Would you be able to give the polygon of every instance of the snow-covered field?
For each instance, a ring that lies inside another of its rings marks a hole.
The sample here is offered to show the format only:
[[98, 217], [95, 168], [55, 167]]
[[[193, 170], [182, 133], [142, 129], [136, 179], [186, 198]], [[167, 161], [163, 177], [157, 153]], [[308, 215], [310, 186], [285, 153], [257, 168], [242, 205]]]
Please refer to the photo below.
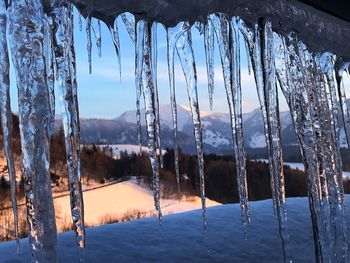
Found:
[[[143, 213], [147, 216], [151, 216], [155, 211], [152, 191], [148, 188], [137, 185], [136, 179], [132, 179], [130, 180], [98, 187], [92, 190], [84, 191], [85, 223], [90, 226], [96, 226], [104, 218], [111, 216], [117, 218], [134, 211], [138, 211]], [[161, 205], [163, 214], [170, 214], [183, 212], [200, 208], [201, 206], [200, 198], [194, 196], [189, 199], [180, 201], [168, 199], [161, 199]], [[68, 222], [70, 222], [70, 208], [69, 195], [65, 195], [54, 199], [55, 208], [60, 214], [56, 217], [58, 228], [59, 230]], [[207, 199], [207, 206], [219, 205], [219, 203]]]
[[[257, 202], [251, 202], [251, 210], [252, 222], [245, 238], [240, 221], [240, 209], [238, 204], [217, 206], [208, 208], [208, 231], [206, 236], [201, 224], [202, 220], [200, 210], [165, 216], [163, 225], [159, 226], [157, 219], [153, 218], [144, 219], [92, 228], [87, 228], [87, 247], [80, 252], [82, 260], [81, 262], [225, 262], [257, 262], [262, 263], [283, 262], [282, 249], [275, 216], [273, 212], [271, 199]], [[306, 198], [292, 198], [287, 199], [290, 233], [291, 237], [294, 262], [303, 263], [315, 262], [308, 202]], [[21, 240], [22, 251], [18, 257], [15, 253], [15, 242], [4, 243], [0, 244], [0, 262], [9, 263], [29, 262], [29, 254], [28, 239]], [[74, 244], [74, 235], [71, 231], [58, 235], [60, 262], [78, 262], [78, 251]], [[345, 216], [350, 224], [350, 213], [348, 209]], [[349, 195], [346, 200], [350, 201]]]
[[304, 164], [302, 163], [286, 162], [284, 162], [285, 167], [286, 166], [288, 166], [292, 169], [303, 171], [304, 171]]
[[[105, 147], [107, 147], [112, 148], [113, 152], [113, 158], [118, 159], [119, 159], [122, 152], [126, 152], [131, 155], [131, 154], [138, 153], [140, 152], [140, 148], [139, 145], [125, 144], [113, 144], [109, 145], [96, 145], [102, 149]], [[144, 146], [142, 146], [142, 151], [144, 151], [148, 153], [149, 150], [148, 147]], [[167, 151], [164, 149], [162, 149], [163, 154], [165, 152]], [[90, 145], [89, 145], [90, 147], [92, 146]]]

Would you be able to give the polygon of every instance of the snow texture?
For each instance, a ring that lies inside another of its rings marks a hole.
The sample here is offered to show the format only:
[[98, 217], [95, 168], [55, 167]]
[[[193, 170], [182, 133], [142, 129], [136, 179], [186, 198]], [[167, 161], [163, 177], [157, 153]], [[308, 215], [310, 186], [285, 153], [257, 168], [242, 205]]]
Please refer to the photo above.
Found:
[[[81, 251], [81, 260], [86, 263], [99, 262], [237, 262], [254, 263], [258, 261], [262, 263], [282, 262], [283, 258], [281, 242], [278, 236], [278, 229], [271, 205], [271, 200], [250, 203], [252, 211], [251, 215], [252, 221], [245, 237], [241, 224], [240, 208], [238, 204], [210, 207], [207, 212], [208, 226], [206, 240], [201, 224], [202, 219], [200, 209], [180, 214], [165, 216], [162, 227], [157, 223], [157, 219], [141, 219], [125, 223], [113, 224], [92, 228], [88, 228], [86, 237], [87, 247]], [[291, 246], [294, 262], [303, 263], [315, 262], [311, 222], [307, 198], [288, 198], [287, 202], [288, 206], [288, 217], [290, 228]], [[8, 242], [0, 244], [0, 261], [6, 263], [26, 263], [30, 254], [27, 239], [21, 240], [22, 251], [18, 256], [10, 251], [15, 251], [15, 242]], [[70, 232], [58, 235], [58, 249], [61, 262], [78, 262], [78, 252], [74, 244], [74, 234]], [[350, 211], [346, 210], [346, 217], [349, 223]]]

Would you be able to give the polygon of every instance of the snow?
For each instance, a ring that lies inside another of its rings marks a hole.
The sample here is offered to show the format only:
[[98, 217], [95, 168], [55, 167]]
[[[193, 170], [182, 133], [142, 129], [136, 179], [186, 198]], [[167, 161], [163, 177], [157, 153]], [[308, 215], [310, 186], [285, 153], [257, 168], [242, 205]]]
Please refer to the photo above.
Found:
[[350, 172], [344, 171], [343, 172], [343, 178], [347, 178], [350, 179]]
[[343, 127], [342, 127], [338, 130], [340, 131], [339, 134], [340, 147], [344, 148], [348, 148], [346, 137], [345, 131]]
[[301, 170], [299, 171], [304, 171], [304, 164], [302, 163], [286, 162], [283, 163], [285, 164], [283, 165], [288, 166], [292, 169]]
[[[275, 217], [273, 212], [271, 200], [251, 202], [251, 213], [252, 221], [245, 240], [242, 230], [239, 204], [210, 207], [207, 212], [208, 226], [207, 239], [202, 227], [202, 216], [200, 210], [193, 211], [164, 217], [163, 225], [159, 226], [157, 219], [153, 218], [136, 220], [124, 223], [113, 224], [87, 229], [87, 248], [80, 251], [82, 258], [82, 262], [210, 262], [257, 262], [261, 263], [276, 262], [283, 262], [282, 248]], [[307, 198], [287, 198], [288, 217], [291, 239], [292, 250], [294, 262], [315, 262], [310, 215]], [[30, 255], [28, 244], [28, 239], [22, 239], [21, 243], [22, 251], [18, 257], [15, 252], [15, 242], [7, 242], [0, 244], [0, 262], [9, 263], [21, 263], [27, 262]], [[78, 262], [78, 252], [74, 242], [74, 235], [71, 231], [67, 233], [59, 234], [58, 239], [60, 262]], [[350, 223], [350, 211], [346, 210], [347, 223]], [[350, 196], [346, 196], [347, 202]]]
[[225, 145], [225, 146], [230, 144], [230, 142], [228, 139], [221, 136], [220, 133], [216, 133], [208, 129], [203, 131], [203, 137], [204, 137], [203, 141], [207, 144], [212, 145], [210, 146], [216, 147], [220, 145]]
[[[140, 146], [139, 145], [127, 144], [103, 144], [101, 145], [95, 145], [98, 147], [102, 150], [105, 146], [106, 147], [112, 148], [113, 152], [113, 158], [117, 159], [119, 158], [121, 153], [124, 152], [126, 152], [130, 155], [135, 153], [138, 154], [140, 150]], [[149, 150], [148, 147], [144, 146], [142, 146], [142, 151], [147, 152], [147, 154]], [[167, 151], [164, 149], [162, 149], [162, 153], [164, 153]], [[93, 147], [90, 145], [84, 145], [88, 147]]]
[[[161, 126], [168, 127], [166, 128], [172, 129], [173, 126], [172, 121], [172, 115], [171, 108], [170, 104], [160, 104], [159, 107]], [[185, 125], [189, 123], [191, 123], [191, 113], [185, 108], [180, 105], [177, 105], [178, 115], [178, 130], [182, 130]], [[125, 112], [120, 116], [116, 119], [122, 119], [128, 122], [132, 123], [136, 123], [136, 112], [137, 111], [134, 110]], [[141, 124], [145, 126], [145, 114], [144, 109], [141, 109]]]
[[265, 135], [264, 134], [260, 132], [256, 132], [252, 138], [251, 139], [249, 145], [252, 148], [262, 148], [266, 147]]
[[[84, 191], [84, 199], [85, 221], [86, 225], [90, 226], [94, 226], [98, 225], [102, 218], [111, 215], [117, 217], [134, 210], [146, 213], [147, 216], [151, 216], [155, 212], [153, 195], [152, 191], [148, 188], [137, 185], [136, 179], [130, 179], [132, 180], [116, 183], [112, 183], [105, 186], [100, 186], [88, 191]], [[185, 200], [181, 200], [161, 199], [161, 206], [163, 214], [172, 214], [197, 209], [201, 206], [200, 197], [192, 197]], [[61, 213], [56, 218], [59, 231], [70, 219], [70, 208], [69, 195], [65, 195], [54, 199], [55, 209]], [[207, 199], [207, 207], [220, 204], [218, 203]]]
[[[208, 117], [208, 116], [212, 116], [214, 113], [209, 111], [205, 111], [201, 110], [200, 113], [201, 118]], [[191, 111], [190, 106], [186, 105], [180, 105], [183, 109], [189, 112], [190, 115]]]

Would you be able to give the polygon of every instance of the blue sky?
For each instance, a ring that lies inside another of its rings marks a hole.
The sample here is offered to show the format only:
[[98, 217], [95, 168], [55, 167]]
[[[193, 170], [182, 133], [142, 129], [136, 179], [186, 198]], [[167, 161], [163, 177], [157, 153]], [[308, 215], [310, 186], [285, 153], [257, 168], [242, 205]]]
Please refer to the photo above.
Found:
[[[135, 56], [134, 51], [134, 45], [126, 31], [124, 24], [120, 20], [118, 21], [121, 44], [122, 78], [120, 83], [119, 79], [117, 58], [115, 54], [114, 47], [109, 32], [106, 27], [102, 24], [102, 57], [98, 58], [98, 53], [95, 44], [93, 47], [93, 64], [92, 75], [88, 74], [88, 69], [86, 45], [86, 35], [84, 29], [81, 33], [76, 26], [75, 38], [78, 70], [79, 98], [81, 117], [93, 117], [112, 118], [117, 116], [127, 110], [135, 109], [135, 89], [134, 60]], [[210, 110], [209, 106], [207, 86], [207, 78], [205, 62], [203, 38], [196, 29], [193, 29], [193, 41], [197, 65], [198, 81], [198, 90], [201, 110]], [[170, 96], [169, 91], [167, 66], [166, 55], [166, 46], [165, 31], [162, 25], [158, 25], [158, 79], [159, 97], [160, 103], [168, 104]], [[220, 62], [218, 51], [216, 57], [216, 87], [214, 98], [214, 111], [227, 112], [226, 94], [224, 89]], [[250, 109], [257, 107], [257, 100], [253, 78], [247, 75], [246, 65], [244, 66], [243, 79], [247, 81], [244, 86], [245, 104]], [[178, 104], [188, 104], [187, 92], [184, 77], [178, 60], [176, 60], [176, 69], [175, 67], [177, 100]], [[246, 60], [244, 55], [244, 64]]]
[[[94, 41], [93, 40], [92, 72], [91, 76], [88, 71], [87, 43], [85, 29], [85, 22], [83, 19], [83, 29], [80, 33], [78, 25], [78, 15], [75, 15], [75, 41], [77, 64], [77, 72], [80, 113], [82, 118], [113, 118], [118, 116], [125, 111], [135, 109], [135, 104], [134, 45], [126, 31], [124, 24], [118, 19], [121, 47], [122, 77], [119, 81], [118, 63], [113, 44], [107, 27], [102, 23], [102, 57], [100, 58]], [[203, 38], [196, 29], [192, 29], [193, 43], [197, 65], [198, 83], [198, 91], [200, 103], [200, 109], [206, 111], [210, 110], [209, 106], [207, 84], [207, 78], [205, 62]], [[158, 77], [159, 99], [161, 104], [168, 104], [170, 96], [169, 91], [166, 55], [166, 50], [165, 31], [162, 25], [158, 25]], [[247, 61], [243, 42], [241, 48], [242, 72], [243, 112], [248, 112], [259, 107], [254, 80], [253, 76], [248, 74], [247, 65]], [[227, 104], [218, 51], [218, 47], [216, 45], [214, 106], [213, 111], [218, 112], [228, 112]], [[178, 104], [187, 105], [188, 103], [185, 81], [178, 59], [176, 57], [175, 66], [177, 100]], [[18, 112], [17, 101], [17, 94], [14, 73], [11, 69], [11, 90], [12, 108], [14, 112]], [[60, 102], [59, 95], [57, 92], [56, 97], [56, 113], [60, 114]], [[285, 110], [287, 106], [282, 95], [280, 98], [281, 110]]]

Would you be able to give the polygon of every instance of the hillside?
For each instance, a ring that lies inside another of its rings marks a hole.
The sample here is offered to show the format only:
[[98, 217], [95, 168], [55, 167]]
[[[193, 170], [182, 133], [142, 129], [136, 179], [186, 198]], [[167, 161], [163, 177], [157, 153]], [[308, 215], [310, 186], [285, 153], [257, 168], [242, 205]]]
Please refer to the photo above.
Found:
[[[150, 217], [155, 216], [154, 204], [152, 191], [146, 186], [139, 185], [135, 178], [128, 181], [116, 182], [105, 185], [99, 185], [91, 190], [87, 189], [84, 192], [84, 200], [85, 220], [86, 226], [94, 226], [103, 224], [107, 220], [123, 220], [123, 217], [131, 216]], [[173, 214], [200, 208], [201, 204], [199, 197], [194, 196], [185, 198], [180, 201], [176, 199], [161, 199], [161, 206], [163, 214]], [[58, 229], [61, 231], [70, 220], [70, 202], [68, 192], [64, 195], [61, 194], [54, 199], [55, 208], [58, 212], [56, 217]], [[207, 199], [207, 207], [221, 204]]]

